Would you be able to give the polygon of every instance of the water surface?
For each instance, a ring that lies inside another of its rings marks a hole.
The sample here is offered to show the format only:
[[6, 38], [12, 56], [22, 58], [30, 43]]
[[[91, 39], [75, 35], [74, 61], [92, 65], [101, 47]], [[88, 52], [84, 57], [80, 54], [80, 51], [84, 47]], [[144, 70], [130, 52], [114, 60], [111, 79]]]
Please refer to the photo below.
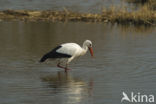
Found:
[[26, 10], [63, 10], [65, 8], [73, 11], [86, 12], [101, 12], [102, 8], [104, 7], [108, 7], [112, 5], [119, 5], [124, 4], [126, 3], [121, 0], [44, 0], [44, 3], [43, 0], [0, 0], [0, 10], [10, 9], [19, 10], [23, 9]]
[[[152, 94], [156, 96], [156, 88], [155, 90], [156, 82], [156, 46], [155, 48], [156, 40], [156, 29], [152, 27], [148, 27], [140, 26], [140, 27], [112, 25], [100, 23], [87, 23], [79, 22], [75, 23], [71, 22], [66, 23], [32, 22], [0, 22], [0, 60], [0, 104], [42, 104], [46, 102], [46, 104], [117, 104], [121, 104], [122, 93], [123, 91], [129, 94], [133, 91], [135, 93], [147, 94]], [[38, 62], [42, 55], [49, 51], [56, 46], [65, 42], [75, 42], [81, 45], [86, 38], [92, 40], [95, 57], [92, 59], [88, 52], [86, 55], [75, 60], [69, 65], [72, 70], [66, 73], [61, 69], [57, 68], [55, 63], [51, 62], [40, 63]]]

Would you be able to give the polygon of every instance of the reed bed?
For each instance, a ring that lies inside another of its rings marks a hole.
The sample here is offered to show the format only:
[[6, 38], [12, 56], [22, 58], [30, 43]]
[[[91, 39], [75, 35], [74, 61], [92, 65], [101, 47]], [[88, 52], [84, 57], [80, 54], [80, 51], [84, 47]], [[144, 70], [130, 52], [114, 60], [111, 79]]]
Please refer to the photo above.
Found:
[[65, 9], [62, 11], [54, 11], [50, 10], [42, 11], [38, 11], [20, 10], [8, 10], [0, 11], [0, 20], [12, 20], [31, 21], [54, 21], [52, 22], [59, 21], [65, 22], [68, 21], [74, 21], [93, 22], [108, 22], [115, 23], [124, 24], [145, 25], [151, 25], [155, 26], [156, 22], [156, 11], [154, 10], [149, 9], [149, 7], [148, 6], [144, 6], [136, 11], [128, 11], [126, 7], [119, 8], [115, 7], [112, 6], [112, 7], [105, 9], [100, 13], [99, 14], [89, 13], [85, 13], [73, 12], [66, 9]]
[[150, 9], [152, 10], [156, 10], [156, 0], [123, 0], [129, 3], [132, 3], [138, 5], [146, 6]]

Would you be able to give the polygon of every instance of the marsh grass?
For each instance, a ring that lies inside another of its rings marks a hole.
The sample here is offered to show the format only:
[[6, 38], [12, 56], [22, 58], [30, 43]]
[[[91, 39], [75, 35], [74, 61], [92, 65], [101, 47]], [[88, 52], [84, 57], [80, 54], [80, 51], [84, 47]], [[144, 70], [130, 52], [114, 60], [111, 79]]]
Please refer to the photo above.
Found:
[[103, 13], [108, 18], [110, 22], [114, 22], [122, 24], [134, 24], [139, 25], [143, 24], [150, 25], [155, 25], [156, 21], [156, 12], [154, 10], [150, 10], [148, 6], [143, 6], [143, 7], [139, 9], [136, 11], [128, 11], [126, 7], [119, 8], [113, 7], [112, 7], [108, 9], [103, 10], [103, 11], [102, 15]]
[[146, 6], [150, 9], [152, 10], [156, 10], [156, 0], [123, 0], [129, 3], [132, 3], [138, 5]]
[[70, 21], [74, 21], [93, 22], [108, 22], [121, 24], [125, 24], [144, 25], [150, 25], [155, 26], [156, 22], [156, 11], [152, 9], [148, 8], [151, 6], [147, 5], [144, 5], [144, 6], [136, 11], [128, 11], [126, 7], [118, 7], [112, 6], [109, 8], [103, 8], [102, 12], [98, 14], [90, 13], [85, 13], [73, 12], [69, 10], [65, 9], [62, 11], [53, 11], [49, 10], [45, 11], [38, 11], [20, 10], [8, 10], [0, 11], [0, 19], [3, 20], [13, 20], [32, 21], [64, 21], [62, 22]]

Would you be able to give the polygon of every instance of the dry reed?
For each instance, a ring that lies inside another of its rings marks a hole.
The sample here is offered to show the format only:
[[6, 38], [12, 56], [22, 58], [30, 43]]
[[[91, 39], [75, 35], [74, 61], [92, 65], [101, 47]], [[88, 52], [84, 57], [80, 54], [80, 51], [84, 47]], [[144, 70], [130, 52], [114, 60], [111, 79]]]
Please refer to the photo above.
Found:
[[3, 20], [13, 20], [32, 21], [64, 21], [62, 22], [69, 21], [74, 21], [93, 22], [107, 22], [123, 24], [128, 24], [143, 25], [141, 24], [147, 25], [151, 25], [155, 26], [156, 22], [156, 12], [155, 10], [151, 10], [149, 7], [149, 6], [144, 5], [146, 6], [144, 6], [136, 11], [128, 11], [126, 7], [118, 8], [113, 6], [109, 8], [105, 9], [100, 13], [99, 14], [87, 13], [83, 13], [73, 12], [66, 9], [63, 10], [65, 11], [53, 11], [49, 10], [45, 11], [38, 11], [20, 10], [8, 10], [0, 11], [0, 19]]

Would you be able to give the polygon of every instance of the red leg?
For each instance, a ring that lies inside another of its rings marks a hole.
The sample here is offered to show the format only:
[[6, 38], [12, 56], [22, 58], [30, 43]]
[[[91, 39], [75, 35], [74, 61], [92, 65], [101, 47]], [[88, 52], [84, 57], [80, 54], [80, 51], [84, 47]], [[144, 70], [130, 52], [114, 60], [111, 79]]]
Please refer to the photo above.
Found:
[[66, 73], [67, 71], [68, 70], [72, 70], [66, 67], [64, 68]]
[[65, 67], [61, 66], [59, 62], [57, 65], [57, 67], [65, 69]]
[[59, 62], [57, 65], [57, 67], [62, 68], [65, 70], [66, 73], [68, 69], [69, 70], [71, 69], [67, 68], [67, 64], [66, 67], [61, 66]]
[[65, 70], [72, 70], [68, 68], [68, 64], [66, 64]]

